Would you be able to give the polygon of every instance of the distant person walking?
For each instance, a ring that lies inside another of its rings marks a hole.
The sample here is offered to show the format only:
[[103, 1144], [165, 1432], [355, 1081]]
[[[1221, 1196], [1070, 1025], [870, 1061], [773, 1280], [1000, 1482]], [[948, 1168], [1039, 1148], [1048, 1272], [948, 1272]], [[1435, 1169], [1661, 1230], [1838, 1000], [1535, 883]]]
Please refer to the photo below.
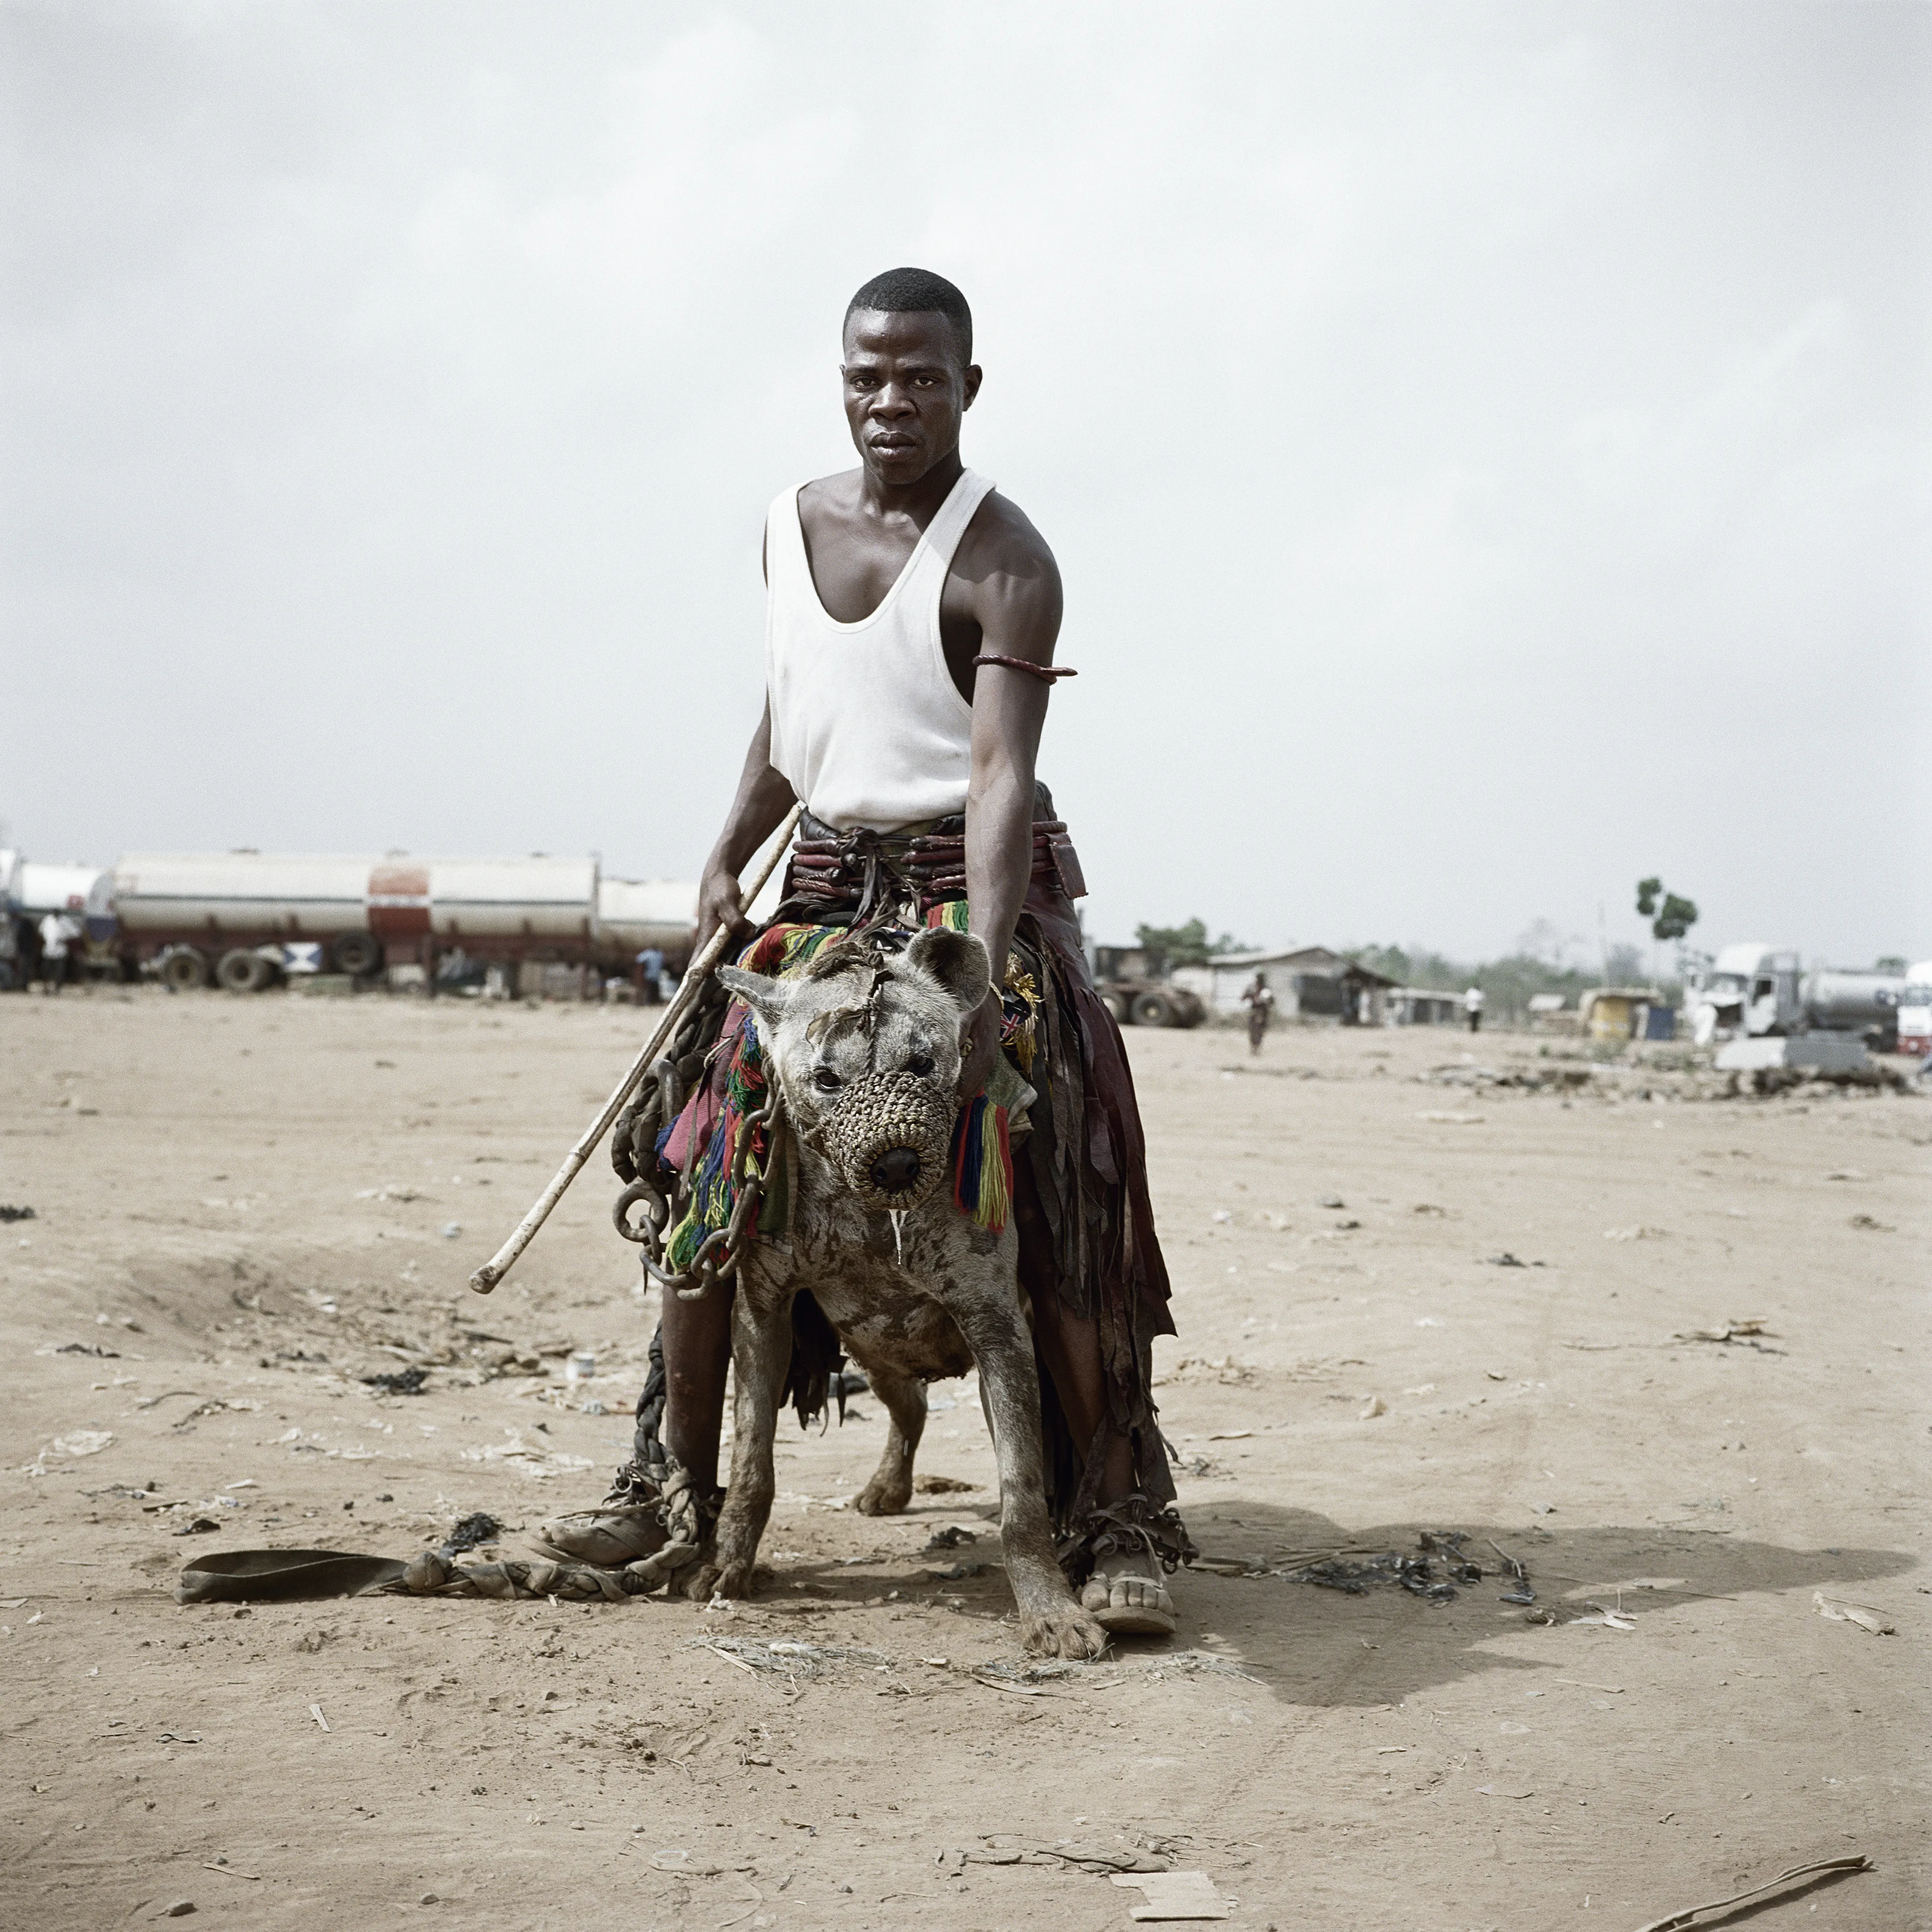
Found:
[[1479, 987], [1471, 986], [1462, 997], [1462, 1005], [1467, 1018], [1468, 1030], [1472, 1034], [1479, 1033], [1486, 998], [1484, 992]]
[[1265, 974], [1258, 970], [1252, 981], [1240, 997], [1248, 1009], [1246, 1026], [1251, 1054], [1258, 1054], [1269, 1025], [1276, 998], [1268, 986]]
[[634, 956], [640, 1004], [649, 1005], [659, 1003], [662, 995], [661, 982], [664, 967], [664, 956], [660, 948], [646, 947]]
[[77, 923], [64, 914], [50, 912], [40, 922], [39, 929], [41, 946], [41, 973], [50, 994], [57, 994], [69, 974], [69, 945], [71, 940], [80, 936], [80, 928]]

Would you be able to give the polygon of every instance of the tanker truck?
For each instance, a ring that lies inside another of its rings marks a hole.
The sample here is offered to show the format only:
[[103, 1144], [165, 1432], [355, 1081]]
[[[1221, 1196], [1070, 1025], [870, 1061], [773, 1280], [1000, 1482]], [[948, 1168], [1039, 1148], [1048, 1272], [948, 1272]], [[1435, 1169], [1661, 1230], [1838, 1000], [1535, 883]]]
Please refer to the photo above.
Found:
[[90, 976], [118, 975], [120, 970], [111, 872], [82, 863], [54, 864], [30, 861], [16, 850], [0, 850], [0, 990], [18, 989], [41, 974], [41, 923], [50, 914], [68, 922], [69, 959]]
[[1700, 1044], [1718, 1039], [1793, 1039], [1832, 1035], [1883, 1052], [1894, 1050], [1898, 1035], [1899, 1005], [1909, 984], [1903, 976], [1826, 969], [1804, 971], [1798, 952], [1752, 942], [1726, 947], [1717, 955], [1706, 983], [1690, 996], [1694, 1008], [1694, 1038]]
[[280, 854], [243, 850], [218, 854], [135, 853], [122, 856], [112, 876], [123, 945], [132, 960], [178, 992], [216, 984], [235, 992], [261, 991], [290, 976], [328, 971], [368, 982], [386, 970], [392, 985], [468, 984], [488, 974], [502, 992], [535, 992], [554, 984], [548, 968], [574, 969], [573, 985], [582, 994], [610, 970], [626, 971], [640, 944], [655, 944], [680, 964], [690, 952], [696, 891], [688, 920], [659, 897], [644, 904], [622, 904], [610, 928], [602, 919], [604, 885], [596, 858], [412, 858], [404, 854]]

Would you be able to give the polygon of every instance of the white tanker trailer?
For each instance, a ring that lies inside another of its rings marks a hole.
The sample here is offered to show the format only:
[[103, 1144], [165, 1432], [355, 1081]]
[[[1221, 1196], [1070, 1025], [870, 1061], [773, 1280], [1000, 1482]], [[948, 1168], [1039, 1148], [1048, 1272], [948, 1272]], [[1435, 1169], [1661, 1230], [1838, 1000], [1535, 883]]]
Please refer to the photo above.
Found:
[[1904, 976], [1822, 969], [1805, 972], [1797, 952], [1750, 943], [1725, 948], [1716, 956], [1707, 984], [1690, 996], [1694, 1009], [1694, 1036], [1700, 1044], [1717, 1038], [1778, 1038], [1834, 1033], [1863, 1040], [1877, 1051], [1890, 1051], [1898, 1035], [1899, 1006], [1909, 985]]
[[328, 970], [365, 979], [386, 966], [416, 968], [431, 986], [459, 951], [464, 963], [488, 966], [553, 964], [627, 971], [638, 946], [632, 934], [646, 926], [667, 954], [688, 956], [692, 920], [621, 921], [607, 931], [602, 914], [604, 892], [596, 860], [550, 857], [488, 859], [236, 853], [219, 854], [128, 854], [112, 875], [124, 945], [134, 959], [178, 990], [218, 983], [235, 992], [261, 990], [287, 974]]

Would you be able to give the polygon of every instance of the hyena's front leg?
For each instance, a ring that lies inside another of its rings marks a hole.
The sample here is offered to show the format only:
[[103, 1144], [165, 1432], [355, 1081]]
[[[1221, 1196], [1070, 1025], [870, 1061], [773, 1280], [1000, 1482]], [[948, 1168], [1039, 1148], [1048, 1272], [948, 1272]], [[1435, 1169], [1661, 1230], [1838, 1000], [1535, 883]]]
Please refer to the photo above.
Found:
[[872, 1390], [886, 1408], [890, 1424], [887, 1442], [877, 1470], [856, 1498], [855, 1507], [862, 1514], [874, 1515], [901, 1513], [906, 1508], [912, 1494], [914, 1457], [928, 1414], [926, 1385], [917, 1378], [889, 1367], [862, 1362]]
[[1020, 1616], [1024, 1647], [1032, 1653], [1078, 1659], [1099, 1655], [1109, 1641], [1106, 1630], [1077, 1601], [1055, 1557], [1051, 1524], [1046, 1510], [1039, 1384], [1032, 1341], [1017, 1306], [1004, 1298], [992, 1305], [953, 1311], [975, 1355], [992, 1426], [1001, 1496], [1000, 1534], [1008, 1574]]
[[734, 1441], [728, 1493], [716, 1526], [712, 1558], [698, 1570], [688, 1588], [688, 1594], [702, 1602], [715, 1595], [738, 1598], [749, 1595], [755, 1556], [775, 1494], [773, 1450], [776, 1414], [791, 1348], [790, 1293], [776, 1294], [762, 1285], [741, 1278], [733, 1310]]

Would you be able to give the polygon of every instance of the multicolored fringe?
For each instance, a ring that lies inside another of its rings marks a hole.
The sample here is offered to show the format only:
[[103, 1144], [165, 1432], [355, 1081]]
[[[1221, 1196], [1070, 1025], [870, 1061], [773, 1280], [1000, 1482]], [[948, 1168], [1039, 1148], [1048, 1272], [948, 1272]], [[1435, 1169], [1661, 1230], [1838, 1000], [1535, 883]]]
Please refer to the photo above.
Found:
[[[997, 1234], [1004, 1231], [1010, 1215], [1014, 1185], [1008, 1111], [983, 1094], [960, 1111], [952, 1148], [953, 1197], [956, 1206], [980, 1226]], [[1003, 995], [1002, 1048], [1023, 1073], [1030, 1070], [1035, 1055], [1039, 994], [1030, 976], [1021, 973], [1010, 957]], [[965, 932], [970, 931], [968, 902], [958, 898], [934, 907], [926, 916], [928, 928]]]
[[953, 1197], [956, 1206], [979, 1226], [997, 1234], [1004, 1231], [1010, 1210], [1014, 1179], [1006, 1109], [982, 1094], [960, 1110], [956, 1126], [952, 1148]]
[[[688, 1267], [710, 1233], [728, 1226], [736, 1204], [736, 1153], [746, 1116], [762, 1107], [770, 1084], [762, 1044], [749, 1008], [733, 1001], [711, 1059], [725, 1066], [722, 1083], [715, 1074], [690, 1100], [659, 1146], [660, 1162], [676, 1171], [686, 1172], [696, 1143], [697, 1158], [686, 1212], [669, 1238], [667, 1257], [674, 1269]], [[1013, 1174], [1008, 1112], [982, 1094], [958, 1112], [952, 1151], [954, 1203], [961, 1212], [995, 1234], [1004, 1231], [1012, 1210]], [[764, 932], [737, 962], [745, 970], [782, 977], [804, 965], [826, 944], [844, 936], [844, 928], [787, 923]], [[1009, 969], [1002, 1045], [1024, 1072], [1033, 1064], [1038, 996], [1030, 977]], [[790, 1189], [774, 1184], [777, 1166], [761, 1128], [753, 1141], [752, 1155], [768, 1176], [758, 1231], [764, 1237], [784, 1232], [789, 1223]], [[932, 909], [928, 926], [968, 931], [966, 902], [947, 902]]]
[[[728, 1226], [736, 1200], [736, 1156], [746, 1117], [763, 1106], [770, 1082], [762, 1046], [750, 1009], [734, 1000], [712, 1058], [726, 1064], [721, 1095], [715, 1076], [692, 1100], [660, 1148], [660, 1160], [682, 1171], [690, 1158], [693, 1138], [702, 1139], [686, 1213], [670, 1238], [667, 1254], [672, 1268], [688, 1268], [710, 1233]], [[789, 924], [774, 926], [762, 934], [737, 962], [746, 970], [780, 977], [808, 961], [827, 942], [842, 935], [842, 928]], [[768, 1188], [758, 1216], [760, 1234], [782, 1231], [789, 1221], [789, 1190]], [[759, 1128], [752, 1142], [752, 1155], [770, 1176], [772, 1165], [766, 1131]]]

